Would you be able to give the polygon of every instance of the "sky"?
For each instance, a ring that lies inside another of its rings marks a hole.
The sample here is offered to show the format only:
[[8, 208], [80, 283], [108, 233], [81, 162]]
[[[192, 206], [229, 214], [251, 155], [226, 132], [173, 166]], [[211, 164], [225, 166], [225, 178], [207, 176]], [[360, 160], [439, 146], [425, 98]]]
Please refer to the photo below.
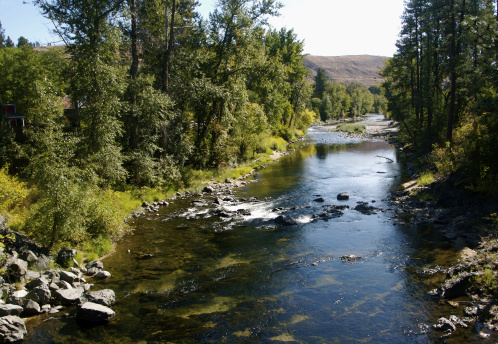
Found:
[[[284, 6], [280, 11], [281, 15], [270, 19], [270, 24], [277, 29], [284, 27], [288, 29], [294, 29], [298, 39], [304, 41], [304, 53], [321, 56], [368, 55], [391, 56], [396, 52], [395, 44], [401, 28], [401, 16], [403, 12], [404, 0], [279, 0]], [[23, 36], [31, 42], [39, 42], [43, 45], [50, 43], [59, 43], [59, 37], [50, 34], [54, 26], [40, 14], [38, 9], [32, 4], [32, 0], [0, 0], [0, 21], [5, 32], [16, 44], [19, 37]], [[198, 9], [205, 19], [213, 9], [217, 0], [198, 0], [202, 4]]]

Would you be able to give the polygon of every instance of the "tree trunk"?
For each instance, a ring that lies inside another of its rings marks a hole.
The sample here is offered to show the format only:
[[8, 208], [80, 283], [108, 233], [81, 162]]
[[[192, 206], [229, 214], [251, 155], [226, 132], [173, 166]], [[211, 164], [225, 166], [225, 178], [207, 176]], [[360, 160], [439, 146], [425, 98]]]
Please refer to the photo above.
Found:
[[131, 22], [132, 26], [131, 31], [131, 41], [132, 63], [130, 69], [130, 75], [132, 79], [135, 79], [138, 71], [139, 59], [138, 55], [137, 42], [137, 23], [136, 0], [128, 0], [130, 8], [131, 14]]
[[165, 7], [165, 17], [166, 23], [165, 27], [166, 31], [166, 35], [164, 48], [163, 71], [163, 75], [162, 79], [163, 83], [162, 86], [162, 90], [164, 93], [168, 93], [169, 87], [169, 66], [171, 57], [171, 53], [174, 45], [174, 21], [176, 9], [176, 0], [173, 0], [171, 14], [171, 20], [169, 20], [168, 7]]

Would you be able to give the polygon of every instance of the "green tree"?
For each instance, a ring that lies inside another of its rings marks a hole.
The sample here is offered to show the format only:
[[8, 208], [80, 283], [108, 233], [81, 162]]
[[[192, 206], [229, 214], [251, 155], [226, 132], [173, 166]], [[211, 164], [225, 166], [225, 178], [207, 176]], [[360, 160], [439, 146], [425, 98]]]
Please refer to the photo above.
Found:
[[314, 86], [314, 90], [313, 97], [320, 98], [318, 99], [323, 99], [324, 94], [328, 80], [328, 78], [324, 69], [319, 68], [317, 71], [317, 74], [314, 79], [315, 83]]
[[122, 165], [123, 159], [118, 141], [121, 131], [121, 124], [118, 119], [122, 108], [120, 98], [124, 91], [124, 83], [125, 70], [120, 63], [120, 58], [118, 54], [121, 36], [117, 26], [118, 14], [123, 5], [123, 0], [112, 0], [102, 1], [92, 0], [83, 2], [74, 0], [36, 0], [45, 15], [58, 25], [57, 29], [61, 36], [68, 46], [68, 51], [72, 56], [71, 83], [71, 95], [74, 106], [78, 112], [80, 118], [83, 137], [80, 149], [83, 157], [100, 178], [101, 184], [105, 185], [124, 180], [126, 173]]
[[23, 47], [32, 46], [32, 45], [29, 41], [29, 40], [22, 36], [18, 38], [18, 42], [17, 46], [18, 48]]
[[6, 36], [5, 35], [5, 29], [2, 28], [2, 25], [0, 20], [0, 48], [5, 47]]

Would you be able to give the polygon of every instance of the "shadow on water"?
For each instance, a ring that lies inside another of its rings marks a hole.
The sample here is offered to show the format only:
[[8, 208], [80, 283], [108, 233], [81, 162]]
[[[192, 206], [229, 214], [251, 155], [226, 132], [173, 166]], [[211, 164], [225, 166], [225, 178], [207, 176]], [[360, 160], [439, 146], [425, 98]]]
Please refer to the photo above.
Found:
[[[106, 259], [104, 263], [113, 276], [106, 281], [96, 281], [95, 289], [112, 288], [117, 294], [116, 312], [117, 319], [105, 326], [87, 328], [76, 323], [73, 310], [68, 309], [69, 316], [41, 317], [32, 321], [26, 343], [217, 343], [431, 343], [422, 325], [431, 322], [434, 302], [426, 296], [428, 285], [418, 274], [421, 268], [451, 253], [451, 248], [442, 247], [425, 233], [406, 226], [395, 226], [391, 220], [393, 212], [388, 200], [390, 190], [399, 184], [401, 171], [394, 148], [381, 141], [348, 141], [334, 133], [311, 132], [310, 141], [297, 146], [295, 152], [257, 174], [257, 181], [237, 191], [235, 196], [239, 199], [259, 198], [259, 202], [240, 202], [232, 206], [252, 213], [224, 230], [226, 223], [208, 210], [213, 207], [193, 208], [190, 199], [177, 201], [160, 212], [135, 220], [135, 232], [117, 247], [117, 252]], [[271, 211], [279, 207], [299, 221], [295, 226], [279, 226], [272, 220], [280, 213]], [[350, 206], [339, 216], [327, 219], [312, 217], [334, 205]], [[353, 209], [359, 202], [367, 202], [377, 210], [374, 215], [365, 215]], [[352, 254], [362, 258], [346, 264], [339, 257]], [[336, 194], [348, 191], [351, 199], [338, 202]], [[151, 259], [142, 259], [144, 253], [154, 255]], [[319, 196], [324, 202], [315, 201]]]

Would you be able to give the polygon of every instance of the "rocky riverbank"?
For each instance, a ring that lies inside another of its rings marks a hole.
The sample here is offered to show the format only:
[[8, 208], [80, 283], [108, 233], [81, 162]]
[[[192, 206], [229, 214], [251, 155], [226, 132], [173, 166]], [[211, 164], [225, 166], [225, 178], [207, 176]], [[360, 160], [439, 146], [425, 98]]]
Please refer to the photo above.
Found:
[[[419, 271], [421, 277], [439, 275], [442, 282], [427, 292], [438, 302], [439, 314], [443, 314], [434, 324], [422, 326], [425, 332], [432, 328], [442, 340], [451, 339], [452, 333], [465, 332], [474, 337], [492, 340], [498, 338], [498, 221], [496, 214], [498, 207], [498, 200], [490, 196], [474, 193], [463, 186], [463, 176], [455, 175], [446, 180], [439, 180], [427, 186], [418, 186], [417, 166], [409, 152], [403, 152], [400, 144], [397, 140], [398, 125], [389, 119], [368, 118], [355, 123], [366, 126], [363, 134], [342, 133], [343, 135], [370, 139], [383, 139], [399, 147], [404, 158], [402, 162], [407, 175], [412, 176], [412, 180], [403, 184], [399, 191], [393, 192], [391, 202], [396, 212], [393, 218], [395, 222], [406, 224], [415, 227], [425, 227], [441, 236], [441, 240], [452, 244], [458, 252], [457, 262], [450, 266], [431, 266]], [[335, 130], [335, 124], [327, 126], [327, 130]]]
[[0, 305], [0, 343], [13, 343], [21, 341], [27, 333], [24, 321], [32, 317], [46, 313], [53, 314], [62, 312], [68, 307], [77, 307], [76, 317], [80, 321], [91, 323], [98, 323], [110, 321], [116, 316], [111, 308], [115, 301], [114, 291], [107, 289], [96, 291], [90, 291], [93, 286], [90, 280], [110, 277], [110, 273], [104, 270], [103, 263], [98, 260], [90, 262], [81, 267], [75, 259], [76, 250], [63, 250], [54, 256], [49, 255], [46, 249], [39, 246], [22, 234], [12, 231], [6, 227], [4, 218], [0, 215], [0, 232], [5, 246], [1, 248]]
[[425, 228], [439, 235], [442, 242], [450, 243], [458, 252], [457, 262], [450, 266], [429, 266], [418, 272], [422, 278], [439, 277], [443, 281], [426, 292], [433, 296], [438, 305], [438, 313], [443, 315], [430, 327], [441, 334], [436, 336], [445, 339], [458, 332], [466, 332], [469, 336], [484, 339], [497, 339], [498, 323], [498, 277], [498, 222], [489, 216], [498, 209], [498, 201], [491, 197], [474, 193], [460, 186], [461, 178], [454, 176], [452, 178], [435, 182], [428, 186], [419, 186], [416, 180], [405, 183], [400, 191], [393, 192], [392, 204], [396, 207], [395, 221], [417, 228]]

